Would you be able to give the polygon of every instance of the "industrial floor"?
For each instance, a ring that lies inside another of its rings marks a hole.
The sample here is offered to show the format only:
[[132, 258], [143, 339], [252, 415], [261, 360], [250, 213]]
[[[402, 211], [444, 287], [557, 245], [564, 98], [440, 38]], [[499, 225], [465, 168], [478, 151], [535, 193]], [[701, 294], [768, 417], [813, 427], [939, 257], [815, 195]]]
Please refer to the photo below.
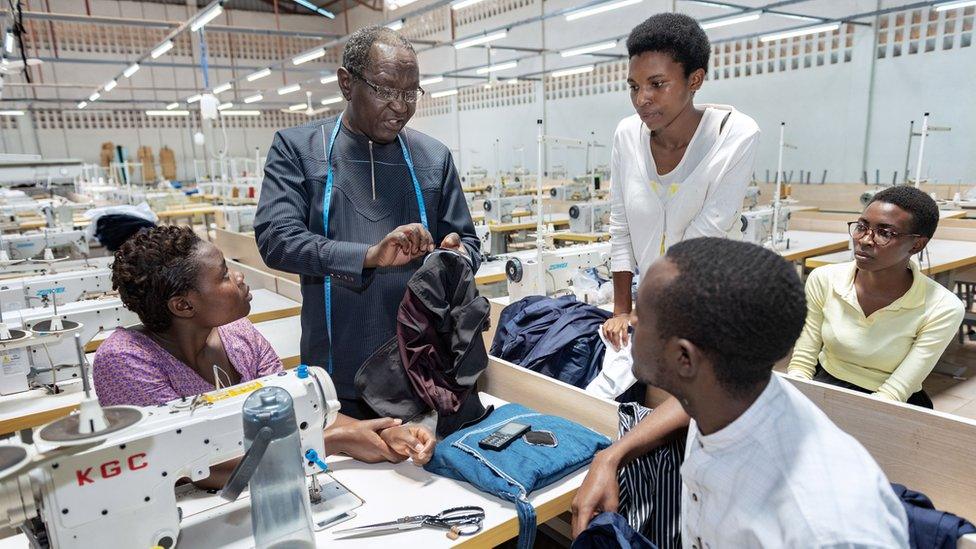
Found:
[[922, 385], [933, 401], [936, 410], [954, 414], [976, 420], [976, 342], [967, 339], [966, 343], [957, 348], [946, 352], [939, 362], [957, 368], [966, 368], [966, 372], [957, 378], [935, 372], [930, 375]]

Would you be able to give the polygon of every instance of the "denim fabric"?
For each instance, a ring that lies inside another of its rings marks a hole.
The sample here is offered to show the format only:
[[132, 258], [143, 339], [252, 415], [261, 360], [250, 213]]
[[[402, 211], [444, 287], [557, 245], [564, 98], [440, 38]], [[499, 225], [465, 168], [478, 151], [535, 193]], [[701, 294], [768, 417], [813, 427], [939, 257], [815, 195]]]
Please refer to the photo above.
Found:
[[626, 519], [617, 513], [606, 512], [599, 515], [591, 521], [589, 525], [574, 541], [571, 548], [576, 549], [656, 549], [658, 547], [638, 532], [631, 528]]
[[[507, 404], [500, 407], [479, 424], [456, 432], [438, 444], [431, 460], [424, 468], [430, 472], [458, 480], [466, 481], [483, 491], [515, 503], [520, 521], [518, 548], [525, 549], [533, 546], [536, 531], [536, 514], [527, 497], [532, 491], [546, 486], [587, 465], [596, 452], [609, 446], [610, 441], [607, 437], [566, 419], [542, 414], [517, 404]], [[533, 430], [547, 430], [554, 433], [558, 442], [556, 447], [528, 445], [521, 437], [501, 452], [481, 449], [477, 443], [509, 421], [530, 425]]]

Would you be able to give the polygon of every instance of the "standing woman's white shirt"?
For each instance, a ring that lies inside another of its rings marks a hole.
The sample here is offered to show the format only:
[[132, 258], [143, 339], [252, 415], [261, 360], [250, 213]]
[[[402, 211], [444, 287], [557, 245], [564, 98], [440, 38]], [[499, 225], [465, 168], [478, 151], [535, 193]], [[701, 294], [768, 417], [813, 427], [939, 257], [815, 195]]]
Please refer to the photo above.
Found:
[[637, 114], [622, 119], [615, 132], [611, 155], [611, 271], [644, 272], [670, 245], [695, 237], [737, 235], [742, 205], [753, 170], [760, 132], [755, 120], [731, 107], [708, 106], [678, 166], [668, 174], [659, 175], [650, 150], [650, 132]]

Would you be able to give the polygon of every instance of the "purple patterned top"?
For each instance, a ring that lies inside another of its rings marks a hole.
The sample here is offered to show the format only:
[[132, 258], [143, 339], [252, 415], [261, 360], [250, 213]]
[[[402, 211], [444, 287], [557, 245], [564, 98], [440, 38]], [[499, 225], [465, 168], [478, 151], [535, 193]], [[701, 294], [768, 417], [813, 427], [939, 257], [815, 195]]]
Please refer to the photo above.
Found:
[[[146, 406], [157, 405], [185, 396], [196, 396], [215, 388], [188, 366], [180, 361], [145, 334], [136, 330], [120, 328], [114, 331], [99, 347], [95, 354], [93, 369], [94, 388], [102, 406], [121, 405]], [[240, 373], [241, 383], [281, 371], [284, 366], [268, 341], [261, 335], [246, 317], [218, 328], [218, 332], [231, 364]]]

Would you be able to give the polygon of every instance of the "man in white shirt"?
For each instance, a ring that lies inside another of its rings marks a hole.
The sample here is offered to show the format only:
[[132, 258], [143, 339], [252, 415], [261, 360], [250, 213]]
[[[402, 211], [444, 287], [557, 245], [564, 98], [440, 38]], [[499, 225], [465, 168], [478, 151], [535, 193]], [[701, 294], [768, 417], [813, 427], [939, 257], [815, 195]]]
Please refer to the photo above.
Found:
[[907, 515], [878, 465], [858, 442], [835, 426], [819, 409], [791, 385], [772, 373], [773, 364], [787, 354], [803, 328], [806, 311], [804, 288], [793, 267], [774, 252], [750, 244], [716, 238], [699, 238], [676, 244], [648, 270], [639, 290], [634, 335], [634, 372], [637, 377], [672, 394], [691, 418], [682, 475], [681, 521], [683, 546], [697, 549], [753, 547], [830, 547], [887, 548], [908, 547]]

